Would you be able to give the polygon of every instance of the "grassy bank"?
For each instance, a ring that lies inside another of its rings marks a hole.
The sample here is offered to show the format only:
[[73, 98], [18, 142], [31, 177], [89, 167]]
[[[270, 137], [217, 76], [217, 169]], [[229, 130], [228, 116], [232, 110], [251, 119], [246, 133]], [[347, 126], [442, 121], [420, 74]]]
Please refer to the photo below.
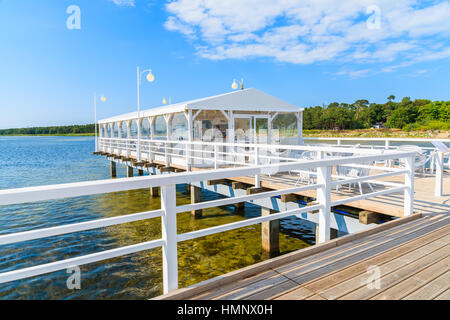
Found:
[[398, 129], [372, 129], [342, 130], [304, 130], [303, 132], [305, 137], [341, 137], [376, 138], [383, 138], [387, 137], [396, 138], [428, 138], [445, 139], [450, 138], [450, 131], [429, 130], [427, 131], [406, 131]]

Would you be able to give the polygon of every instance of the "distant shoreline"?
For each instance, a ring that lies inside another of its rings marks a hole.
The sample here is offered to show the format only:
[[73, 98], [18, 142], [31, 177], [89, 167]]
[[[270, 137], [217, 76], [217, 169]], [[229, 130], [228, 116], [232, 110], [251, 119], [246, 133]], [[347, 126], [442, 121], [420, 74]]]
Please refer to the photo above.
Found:
[[44, 137], [53, 136], [75, 136], [79, 137], [80, 136], [93, 136], [96, 134], [92, 133], [82, 133], [78, 134], [0, 134], [0, 137], [5, 136], [5, 137], [18, 136], [37, 136], [35, 137], [42, 136], [46, 136]]

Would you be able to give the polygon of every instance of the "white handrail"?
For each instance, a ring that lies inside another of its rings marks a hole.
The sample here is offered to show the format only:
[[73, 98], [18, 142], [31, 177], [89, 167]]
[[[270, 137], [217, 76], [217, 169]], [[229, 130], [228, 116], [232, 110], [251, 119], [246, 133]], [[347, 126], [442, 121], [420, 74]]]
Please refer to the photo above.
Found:
[[48, 237], [89, 230], [104, 227], [126, 223], [149, 219], [161, 216], [164, 211], [162, 210], [151, 211], [125, 215], [121, 216], [102, 219], [97, 220], [71, 224], [60, 226], [15, 233], [3, 235], [0, 236], [0, 245], [10, 244], [25, 241], [44, 238]]

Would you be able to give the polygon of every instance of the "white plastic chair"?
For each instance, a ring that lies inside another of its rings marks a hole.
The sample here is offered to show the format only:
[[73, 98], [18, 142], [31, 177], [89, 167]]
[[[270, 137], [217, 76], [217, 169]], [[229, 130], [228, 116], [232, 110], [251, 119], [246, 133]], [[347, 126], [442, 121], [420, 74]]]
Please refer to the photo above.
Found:
[[[398, 147], [399, 152], [400, 151], [412, 151], [417, 153], [415, 159], [414, 166], [415, 170], [419, 168], [422, 172], [424, 176], [426, 173], [426, 164], [433, 158], [433, 154], [431, 154], [427, 156], [425, 152], [418, 146], [414, 145], [402, 145]], [[405, 159], [401, 158], [400, 160], [399, 158], [399, 167], [403, 167], [404, 168], [406, 166]]]
[[[370, 173], [370, 168], [358, 168], [347, 166], [338, 166], [340, 165], [336, 166], [336, 171], [337, 175], [347, 177], [351, 179], [354, 178], [368, 176]], [[366, 183], [368, 185], [372, 192], [374, 191], [373, 186], [368, 182], [358, 182], [356, 183], [347, 183], [349, 184], [344, 183], [340, 185], [340, 186], [347, 185], [348, 185], [350, 189], [358, 184], [359, 189], [361, 196], [363, 193], [362, 183]], [[370, 162], [368, 163], [364, 163], [361, 165], [365, 165], [370, 166], [374, 164], [374, 162]], [[339, 184], [337, 187], [336, 185], [336, 191], [340, 190], [339, 189]]]

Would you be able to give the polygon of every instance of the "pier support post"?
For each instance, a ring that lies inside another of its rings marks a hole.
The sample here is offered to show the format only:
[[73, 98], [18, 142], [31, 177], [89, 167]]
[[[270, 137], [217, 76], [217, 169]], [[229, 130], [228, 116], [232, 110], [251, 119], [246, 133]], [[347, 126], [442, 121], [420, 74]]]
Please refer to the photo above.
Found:
[[[279, 227], [280, 225], [279, 220], [273, 220], [271, 221], [263, 222], [261, 227], [262, 231], [262, 248], [263, 252], [269, 253], [269, 256], [272, 257], [279, 254]], [[278, 212], [271, 209], [261, 207], [261, 215], [265, 216]]]
[[127, 177], [133, 177], [133, 167], [129, 166], [127, 166]]
[[144, 171], [142, 169], [138, 169], [138, 172], [139, 176], [143, 176], [144, 175]]
[[[150, 187], [149, 189], [150, 197], [158, 197], [159, 195], [159, 187]], [[150, 175], [154, 175], [156, 174], [150, 173]]]
[[116, 178], [116, 163], [115, 161], [111, 161], [111, 178]]
[[[191, 185], [190, 188], [191, 200], [191, 204], [193, 204], [201, 202], [202, 193], [202, 189], [198, 187], [194, 186]], [[202, 209], [198, 209], [200, 210], [192, 210], [191, 213], [195, 218], [198, 218], [202, 216]]]

